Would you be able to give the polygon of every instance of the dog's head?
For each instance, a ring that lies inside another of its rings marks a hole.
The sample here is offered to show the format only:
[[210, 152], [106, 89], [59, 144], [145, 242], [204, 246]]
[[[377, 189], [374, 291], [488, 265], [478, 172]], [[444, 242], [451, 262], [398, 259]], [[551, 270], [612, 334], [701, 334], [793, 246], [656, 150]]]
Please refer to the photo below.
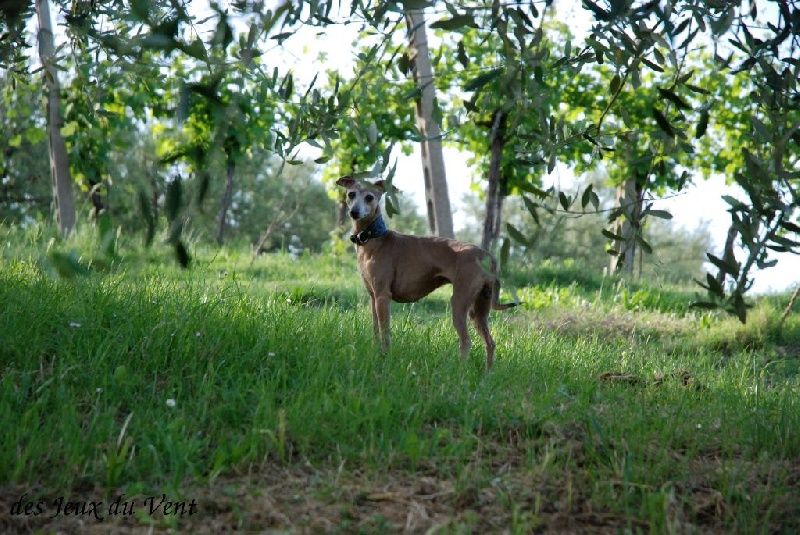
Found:
[[336, 184], [346, 189], [346, 201], [349, 211], [350, 217], [354, 220], [361, 220], [380, 212], [380, 198], [385, 192], [385, 182], [381, 180], [373, 182], [355, 180], [352, 176], [348, 175], [337, 180]]

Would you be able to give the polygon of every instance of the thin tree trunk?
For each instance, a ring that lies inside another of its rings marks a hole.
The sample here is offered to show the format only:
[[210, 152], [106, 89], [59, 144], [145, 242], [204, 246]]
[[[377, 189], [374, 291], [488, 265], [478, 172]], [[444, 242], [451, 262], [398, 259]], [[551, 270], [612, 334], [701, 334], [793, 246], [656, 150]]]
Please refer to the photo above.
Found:
[[483, 236], [481, 240], [481, 246], [488, 251], [493, 251], [499, 233], [502, 220], [503, 201], [507, 192], [505, 182], [502, 175], [503, 152], [506, 142], [506, 116], [502, 111], [496, 110], [492, 115], [489, 167], [489, 184], [486, 190], [486, 210], [483, 221]]
[[415, 108], [418, 128], [422, 136], [421, 150], [429, 228], [432, 234], [442, 237], [454, 238], [452, 217], [442, 149], [440, 129], [433, 116], [435, 103], [435, 89], [427, 42], [425, 21], [423, 10], [407, 10], [406, 17], [409, 34], [409, 53], [414, 80], [421, 89], [421, 96], [417, 99]]
[[504, 147], [506, 142], [505, 135], [506, 118], [502, 111], [494, 111], [491, 128], [492, 132], [490, 147], [490, 162], [486, 200], [486, 209], [484, 219], [481, 247], [489, 252], [493, 250], [499, 230], [502, 216], [501, 211], [506, 187], [503, 183], [501, 166]]
[[344, 227], [348, 226], [350, 220], [349, 215], [349, 211], [346, 202], [342, 196], [339, 202], [337, 210], [337, 223], [338, 227]]
[[800, 285], [794, 291], [791, 296], [786, 308], [783, 312], [778, 323], [778, 328], [779, 334], [782, 330], [783, 324], [790, 314], [797, 300], [800, 295]]
[[251, 265], [261, 253], [267, 241], [282, 224], [294, 217], [299, 208], [299, 204], [296, 203], [291, 213], [287, 215], [282, 209], [261, 236], [253, 250], [253, 254], [251, 260]]
[[50, 162], [54, 201], [57, 221], [61, 234], [66, 236], [73, 230], [76, 224], [76, 211], [72, 180], [69, 165], [69, 161], [65, 141], [61, 133], [63, 122], [60, 109], [60, 88], [56, 66], [55, 51], [51, 17], [48, 0], [37, 0], [36, 8], [39, 26], [38, 38], [40, 59], [44, 68], [45, 80], [48, 89], [47, 104], [47, 131], [49, 144]]
[[624, 216], [616, 220], [615, 227], [615, 233], [623, 238], [623, 241], [615, 241], [612, 248], [618, 253], [611, 256], [610, 269], [612, 273], [620, 271], [633, 276], [634, 270], [636, 247], [636, 234], [639, 230], [642, 198], [641, 193], [641, 188], [635, 179], [629, 179], [617, 190], [617, 206], [622, 208]]
[[[226, 171], [226, 183], [218, 216], [216, 239], [219, 246], [223, 244], [228, 212], [232, 200], [236, 163], [240, 155], [240, 144], [235, 135], [230, 132], [230, 126], [242, 117], [237, 104], [241, 98], [244, 87], [245, 76], [243, 71], [240, 80], [238, 98], [231, 99], [226, 110], [228, 121], [223, 123], [224, 127], [224, 136], [217, 132], [218, 140], [223, 139], [223, 148], [227, 164]], [[246, 43], [241, 52], [241, 59], [244, 72], [252, 66], [255, 52], [254, 47], [259, 34], [257, 22], [253, 22], [250, 27]]]
[[226, 174], [226, 183], [218, 216], [218, 220], [216, 238], [218, 245], [222, 245], [224, 240], [224, 234], [226, 226], [228, 212], [231, 202], [233, 193], [235, 169], [235, 163], [231, 160], [229, 161]]

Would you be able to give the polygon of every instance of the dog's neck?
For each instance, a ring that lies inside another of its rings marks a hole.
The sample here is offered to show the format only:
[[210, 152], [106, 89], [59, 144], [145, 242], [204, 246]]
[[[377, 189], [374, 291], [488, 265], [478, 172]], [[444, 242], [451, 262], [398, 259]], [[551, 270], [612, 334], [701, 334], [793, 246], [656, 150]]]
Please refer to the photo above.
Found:
[[363, 245], [371, 239], [378, 238], [386, 234], [388, 230], [381, 214], [378, 210], [374, 218], [368, 221], [362, 220], [354, 222], [354, 227], [353, 232], [350, 236], [350, 240], [357, 245]]

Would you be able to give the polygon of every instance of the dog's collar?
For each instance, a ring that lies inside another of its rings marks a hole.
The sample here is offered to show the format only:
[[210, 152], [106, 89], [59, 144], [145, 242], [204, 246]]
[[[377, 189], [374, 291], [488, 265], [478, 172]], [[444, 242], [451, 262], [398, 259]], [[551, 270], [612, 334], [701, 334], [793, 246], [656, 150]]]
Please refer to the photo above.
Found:
[[367, 229], [361, 232], [352, 234], [350, 236], [350, 240], [357, 245], [364, 245], [369, 239], [378, 238], [389, 232], [381, 215], [371, 223]]

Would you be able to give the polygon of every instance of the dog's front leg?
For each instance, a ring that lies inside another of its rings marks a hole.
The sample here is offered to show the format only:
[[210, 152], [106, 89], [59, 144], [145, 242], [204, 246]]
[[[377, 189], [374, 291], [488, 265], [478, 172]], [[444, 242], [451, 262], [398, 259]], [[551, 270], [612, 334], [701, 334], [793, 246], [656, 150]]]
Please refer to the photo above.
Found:
[[376, 330], [377, 337], [381, 345], [381, 349], [384, 353], [388, 348], [390, 344], [390, 310], [391, 296], [384, 294], [375, 295], [373, 302], [373, 314], [374, 326]]
[[377, 299], [375, 295], [370, 292], [370, 304], [372, 316], [373, 328], [373, 336], [375, 341], [378, 342], [381, 340], [380, 335], [380, 323], [378, 314], [377, 303]]

